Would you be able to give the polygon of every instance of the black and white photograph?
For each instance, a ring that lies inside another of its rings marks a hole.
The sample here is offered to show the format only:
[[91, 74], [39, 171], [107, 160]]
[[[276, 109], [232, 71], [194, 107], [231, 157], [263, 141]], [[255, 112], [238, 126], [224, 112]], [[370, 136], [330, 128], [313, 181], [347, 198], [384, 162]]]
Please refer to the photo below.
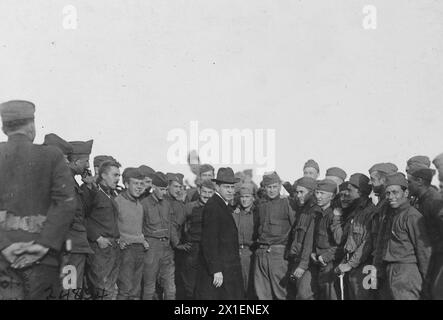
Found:
[[276, 315], [275, 301], [306, 300], [443, 300], [443, 1], [429, 0], [205, 0], [0, 0], [0, 300], [55, 300], [59, 301], [154, 300], [149, 306], [165, 306], [164, 318], [205, 317], [217, 315]]

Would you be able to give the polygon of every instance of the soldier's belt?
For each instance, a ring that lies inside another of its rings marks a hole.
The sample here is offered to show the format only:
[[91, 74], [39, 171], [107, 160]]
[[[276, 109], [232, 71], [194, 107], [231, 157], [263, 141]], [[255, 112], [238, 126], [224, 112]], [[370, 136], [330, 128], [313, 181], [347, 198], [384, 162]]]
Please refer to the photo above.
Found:
[[41, 215], [23, 216], [25, 217], [16, 216], [5, 211], [0, 211], [0, 226], [3, 230], [8, 231], [13, 231], [20, 230], [32, 233], [39, 233], [42, 231], [44, 223], [46, 220], [46, 216]]

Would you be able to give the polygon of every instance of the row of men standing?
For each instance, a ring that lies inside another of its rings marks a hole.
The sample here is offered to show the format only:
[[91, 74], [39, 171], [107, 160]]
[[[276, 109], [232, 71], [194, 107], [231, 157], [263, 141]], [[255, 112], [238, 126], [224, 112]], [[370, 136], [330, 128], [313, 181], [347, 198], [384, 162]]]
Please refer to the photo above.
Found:
[[[360, 173], [354, 174], [345, 183], [346, 173], [340, 168], [329, 168], [324, 180], [318, 181], [319, 165], [311, 160], [305, 164], [303, 177], [291, 185], [284, 184], [291, 197], [281, 197], [282, 181], [276, 172], [265, 174], [259, 189], [251, 183], [240, 183], [230, 168], [220, 168], [215, 178], [213, 166], [205, 165], [200, 166], [198, 188], [183, 192], [183, 175], [158, 173], [146, 166], [123, 170], [124, 190], [119, 190], [120, 164], [108, 155], [94, 158], [95, 177], [88, 174], [92, 141], [68, 143], [55, 135], [46, 135], [45, 145], [35, 145], [34, 104], [23, 101], [12, 101], [1, 105], [3, 130], [8, 136], [8, 142], [0, 144], [0, 250], [0, 276], [9, 279], [11, 286], [1, 292], [3, 298], [8, 298], [13, 284], [22, 284], [24, 298], [34, 299], [48, 297], [48, 291], [54, 297], [96, 298], [145, 299], [161, 298], [214, 299], [336, 299], [341, 295], [351, 299], [393, 299], [442, 298], [442, 202], [440, 193], [430, 183], [435, 172], [426, 157], [415, 157], [408, 161], [407, 180], [392, 163], [379, 163], [369, 170], [370, 177]], [[61, 286], [60, 271], [66, 266], [74, 266], [77, 273], [77, 290], [67, 290]], [[377, 269], [378, 290], [364, 287], [364, 266], [373, 265]], [[368, 196], [372, 190], [380, 198], [376, 206]], [[339, 289], [337, 275], [344, 275], [344, 285]], [[80, 174], [84, 183], [80, 187], [74, 178]], [[434, 162], [438, 170], [442, 165], [440, 156]]]

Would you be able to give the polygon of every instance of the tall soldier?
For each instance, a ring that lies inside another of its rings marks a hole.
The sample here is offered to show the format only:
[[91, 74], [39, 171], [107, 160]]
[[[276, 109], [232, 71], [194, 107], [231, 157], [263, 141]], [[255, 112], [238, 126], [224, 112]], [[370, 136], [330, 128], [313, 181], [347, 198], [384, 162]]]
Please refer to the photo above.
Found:
[[[348, 198], [351, 203], [351, 210], [342, 229], [348, 230], [344, 234], [344, 241], [345, 259], [337, 266], [337, 273], [346, 274], [346, 279], [348, 290], [350, 300], [367, 300], [372, 298], [372, 291], [363, 287], [363, 282], [365, 275], [362, 268], [372, 263], [371, 258], [372, 248], [371, 237], [371, 225], [372, 219], [375, 209], [374, 205], [369, 197], [371, 190], [369, 183], [370, 179], [366, 175], [359, 173], [351, 175], [348, 186]], [[340, 220], [341, 214], [333, 217]]]
[[256, 251], [254, 283], [257, 295], [260, 300], [269, 300], [276, 299], [283, 300], [287, 298], [287, 288], [289, 277], [288, 262], [286, 258], [286, 251], [288, 244], [290, 231], [295, 219], [295, 213], [290, 206], [288, 198], [282, 198], [280, 195], [282, 185], [280, 178], [276, 172], [263, 175], [263, 184], [266, 190], [267, 198], [258, 205], [259, 222], [258, 233], [258, 247]]
[[118, 225], [118, 206], [115, 200], [116, 194], [115, 190], [120, 179], [120, 164], [113, 161], [106, 161], [101, 164], [98, 173], [97, 186], [97, 190], [92, 198], [90, 212], [87, 212], [86, 219], [87, 234], [90, 245], [94, 253], [89, 255], [87, 261], [87, 276], [94, 298], [99, 299], [114, 299], [116, 295], [115, 287], [119, 272], [120, 260], [120, 249], [117, 242], [120, 236]]
[[139, 300], [141, 293], [141, 284], [142, 280], [145, 251], [150, 248], [142, 233], [144, 212], [139, 198], [144, 189], [143, 176], [137, 168], [127, 168], [123, 171], [122, 178], [126, 189], [115, 198], [119, 210], [118, 225], [120, 234], [119, 245], [121, 250], [120, 255], [121, 260], [119, 274], [117, 281], [118, 291], [117, 300]]
[[[397, 172], [398, 170], [397, 165], [390, 163], [378, 163], [369, 168], [370, 180], [374, 194], [378, 197], [378, 200], [372, 222], [371, 233], [371, 237], [373, 244], [373, 264], [377, 271], [377, 287], [381, 288], [384, 281], [386, 280], [383, 260], [382, 256], [387, 243], [383, 238], [378, 236], [385, 233], [383, 229], [387, 229], [387, 211], [389, 207], [385, 192], [387, 177]], [[383, 290], [377, 290], [376, 295], [377, 299], [383, 300], [387, 298]]]
[[311, 255], [311, 258], [316, 265], [312, 267], [312, 272], [316, 274], [315, 279], [318, 286], [318, 299], [323, 300], [338, 300], [337, 278], [334, 272], [334, 270], [341, 256], [339, 245], [335, 239], [332, 229], [333, 218], [334, 216], [331, 203], [337, 191], [337, 185], [335, 181], [325, 179], [317, 183], [317, 188], [315, 192], [315, 196], [317, 201], [317, 205], [321, 208], [321, 212], [315, 225], [314, 236], [314, 251]]
[[239, 193], [240, 197], [239, 203], [232, 214], [237, 226], [239, 242], [241, 266], [245, 292], [248, 299], [253, 299], [255, 295], [253, 283], [254, 279], [254, 275], [253, 271], [255, 246], [257, 238], [257, 229], [259, 221], [256, 208], [254, 194], [254, 184], [250, 183], [243, 183], [240, 187]]
[[198, 192], [200, 196], [198, 201], [187, 203], [185, 206], [185, 221], [183, 243], [190, 243], [190, 250], [185, 251], [183, 269], [181, 270], [179, 275], [183, 282], [184, 286], [185, 295], [184, 299], [193, 299], [198, 275], [197, 270], [199, 262], [200, 246], [202, 234], [203, 218], [203, 209], [208, 200], [212, 197], [215, 191], [215, 184], [211, 181], [205, 180], [198, 187]]
[[201, 260], [199, 266], [199, 277], [196, 289], [196, 299], [221, 300], [238, 300], [244, 298], [244, 293], [241, 266], [239, 252], [239, 245], [238, 234], [236, 226], [229, 203], [234, 198], [234, 184], [239, 181], [234, 177], [233, 169], [229, 168], [219, 168], [216, 179], [213, 179], [216, 184], [216, 192], [212, 198], [207, 202], [203, 210], [203, 223], [201, 245]]
[[76, 211], [74, 219], [70, 227], [67, 237], [67, 241], [66, 245], [67, 249], [65, 260], [66, 265], [74, 266], [76, 270], [77, 282], [76, 288], [77, 288], [79, 294], [73, 294], [76, 292], [68, 291], [69, 298], [80, 298], [83, 296], [84, 278], [87, 255], [94, 253], [90, 247], [87, 237], [85, 215], [86, 217], [87, 205], [83, 196], [83, 192], [75, 179], [76, 175], [84, 176], [86, 171], [89, 169], [89, 158], [92, 150], [93, 140], [90, 140], [85, 142], [79, 141], [69, 142], [73, 150], [68, 156], [69, 165], [74, 183], [76, 198]]
[[381, 230], [381, 238], [387, 243], [385, 249], [382, 253], [383, 260], [386, 265], [386, 279], [383, 290], [387, 293], [386, 296], [388, 299], [411, 300], [416, 300], [427, 297], [429, 287], [428, 270], [432, 250], [425, 223], [423, 216], [414, 208], [410, 205], [408, 197], [408, 184], [404, 175], [400, 173], [396, 173], [387, 177], [386, 186], [386, 198], [388, 199], [390, 207], [387, 214], [386, 223], [387, 228]]
[[442, 262], [443, 250], [443, 214], [442, 210], [443, 204], [443, 197], [431, 184], [432, 178], [435, 173], [435, 170], [428, 168], [419, 168], [408, 171], [408, 189], [411, 195], [416, 199], [415, 206], [419, 212], [423, 214], [426, 226], [432, 245], [432, 253], [430, 269], [430, 276], [429, 280], [432, 285], [431, 291], [433, 299], [443, 299], [442, 293], [438, 294], [443, 288], [438, 289], [443, 284], [438, 281], [438, 274], [441, 272], [439, 266]]
[[[59, 254], [75, 212], [74, 188], [70, 172], [62, 153], [54, 147], [37, 145], [33, 144], [35, 137], [35, 128], [34, 119], [35, 107], [32, 102], [16, 100], [0, 104], [0, 112], [2, 119], [2, 130], [8, 137], [8, 141], [0, 145], [0, 271], [2, 275], [14, 280], [10, 283], [17, 283], [22, 285], [24, 289], [23, 296], [17, 298], [32, 299], [48, 299], [48, 290], [59, 285]], [[0, 299], [16, 298], [11, 296], [8, 288], [0, 287]]]
[[318, 206], [314, 197], [314, 191], [317, 186], [317, 182], [312, 178], [308, 177], [304, 177], [296, 180], [296, 199], [298, 203], [299, 212], [297, 214], [297, 221], [293, 228], [293, 240], [289, 254], [292, 267], [291, 279], [295, 281], [296, 292], [295, 297], [296, 300], [314, 300], [317, 294], [317, 288], [311, 272], [313, 268], [309, 268], [310, 264], [310, 256], [313, 251], [314, 235], [314, 228], [316, 220], [321, 213], [321, 208]]
[[168, 182], [166, 175], [161, 172], [157, 172], [153, 177], [153, 191], [148, 197], [143, 199], [141, 203], [144, 210], [143, 234], [149, 244], [150, 248], [145, 256], [143, 276], [144, 287], [143, 288], [143, 300], [153, 300], [156, 287], [157, 279], [159, 279], [163, 290], [165, 300], [175, 300], [176, 296], [174, 253], [173, 248], [177, 246], [178, 242], [178, 238], [172, 208], [168, 201], [164, 199], [167, 190]]
[[[179, 241], [182, 239], [183, 227], [185, 220], [185, 205], [181, 199], [181, 194], [183, 183], [183, 177], [180, 175], [172, 173], [167, 173], [166, 175], [168, 179], [168, 190], [163, 199], [168, 202], [173, 211], [174, 224], [176, 227], [176, 231]], [[184, 253], [191, 248], [189, 244], [177, 244], [174, 255], [175, 265], [176, 298], [180, 300], [185, 298], [185, 291], [183, 279], [181, 277], [184, 260]]]

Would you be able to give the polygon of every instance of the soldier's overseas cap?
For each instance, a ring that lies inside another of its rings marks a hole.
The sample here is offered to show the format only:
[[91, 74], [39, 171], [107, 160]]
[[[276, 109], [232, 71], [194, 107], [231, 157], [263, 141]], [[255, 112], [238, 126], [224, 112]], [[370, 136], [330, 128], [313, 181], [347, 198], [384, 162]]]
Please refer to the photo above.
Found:
[[254, 195], [254, 185], [251, 183], [250, 182], [246, 182], [246, 183], [241, 184], [240, 189], [240, 194], [241, 196], [248, 195]]
[[429, 182], [431, 182], [434, 175], [436, 171], [434, 169], [428, 168], [414, 168], [416, 169], [411, 169], [408, 173], [412, 176], [418, 178], [420, 178]]
[[8, 122], [18, 120], [34, 119], [35, 110], [35, 106], [32, 102], [21, 100], [13, 100], [0, 104], [0, 114], [3, 122]]
[[208, 164], [203, 164], [199, 166], [199, 174], [210, 171], [214, 172], [214, 167], [212, 165]]
[[433, 163], [438, 170], [443, 170], [443, 153], [442, 153], [435, 157], [435, 160], [434, 158]]
[[306, 167], [311, 167], [316, 169], [318, 173], [319, 172], [320, 172], [319, 166], [317, 162], [315, 160], [311, 159], [309, 159], [304, 165], [303, 169], [308, 168]]
[[369, 173], [375, 172], [376, 171], [384, 173], [388, 175], [395, 173], [398, 171], [398, 167], [395, 164], [391, 163], [378, 163], [374, 165], [369, 169]]
[[215, 190], [215, 186], [214, 182], [213, 182], [209, 180], [206, 180], [202, 181], [199, 185], [199, 187], [203, 187], [213, 190]]
[[370, 180], [367, 176], [361, 173], [356, 173], [350, 176], [349, 183], [350, 184], [359, 189], [362, 194], [369, 195], [371, 192], [371, 185], [369, 184]]
[[317, 181], [314, 179], [310, 177], [303, 177], [299, 179], [294, 183], [294, 186], [300, 186], [304, 187], [309, 190], [315, 190], [317, 187]]
[[64, 155], [68, 155], [72, 153], [73, 152], [73, 148], [71, 144], [57, 135], [53, 133], [51, 133], [44, 136], [44, 145], [52, 146], [56, 147], [61, 150]]
[[277, 172], [273, 171], [274, 172], [266, 173], [263, 176], [263, 182], [264, 186], [266, 186], [277, 183], [281, 183], [281, 180]]
[[155, 174], [155, 170], [150, 167], [145, 165], [140, 165], [138, 169], [144, 176], [144, 177], [148, 177], [152, 179]]
[[183, 176], [180, 174], [176, 173], [172, 173], [168, 172], [166, 175], [168, 179], [169, 182], [174, 181], [178, 182], [181, 186], [183, 183]]
[[343, 180], [345, 180], [347, 176], [346, 172], [342, 169], [338, 167], [330, 167], [326, 172], [326, 176], [332, 176], [337, 177]]
[[97, 155], [99, 156], [95, 156], [93, 162], [94, 167], [100, 167], [101, 164], [106, 161], [117, 161], [112, 156], [104, 155]]
[[89, 140], [85, 142], [81, 141], [75, 141], [69, 142], [73, 149], [72, 154], [79, 155], [90, 155], [92, 150], [93, 142], [93, 140]]
[[386, 181], [386, 187], [394, 185], [398, 185], [406, 188], [408, 187], [408, 183], [406, 178], [404, 174], [399, 172], [392, 174], [387, 176]]
[[408, 169], [407, 171], [408, 173], [412, 170], [419, 168], [429, 168], [431, 164], [429, 157], [418, 155], [420, 156], [415, 156], [411, 158], [407, 161], [407, 165]]
[[152, 184], [158, 187], [167, 187], [168, 185], [168, 179], [166, 175], [164, 173], [160, 172], [157, 172], [153, 175], [152, 180]]
[[315, 190], [323, 191], [327, 192], [334, 193], [337, 191], [337, 185], [335, 181], [328, 179], [323, 179], [325, 180], [318, 181], [317, 184], [317, 189]]
[[122, 174], [123, 181], [129, 181], [130, 178], [141, 180], [143, 180], [144, 176], [142, 175], [138, 169], [139, 168], [127, 167], [129, 168], [125, 168]]

